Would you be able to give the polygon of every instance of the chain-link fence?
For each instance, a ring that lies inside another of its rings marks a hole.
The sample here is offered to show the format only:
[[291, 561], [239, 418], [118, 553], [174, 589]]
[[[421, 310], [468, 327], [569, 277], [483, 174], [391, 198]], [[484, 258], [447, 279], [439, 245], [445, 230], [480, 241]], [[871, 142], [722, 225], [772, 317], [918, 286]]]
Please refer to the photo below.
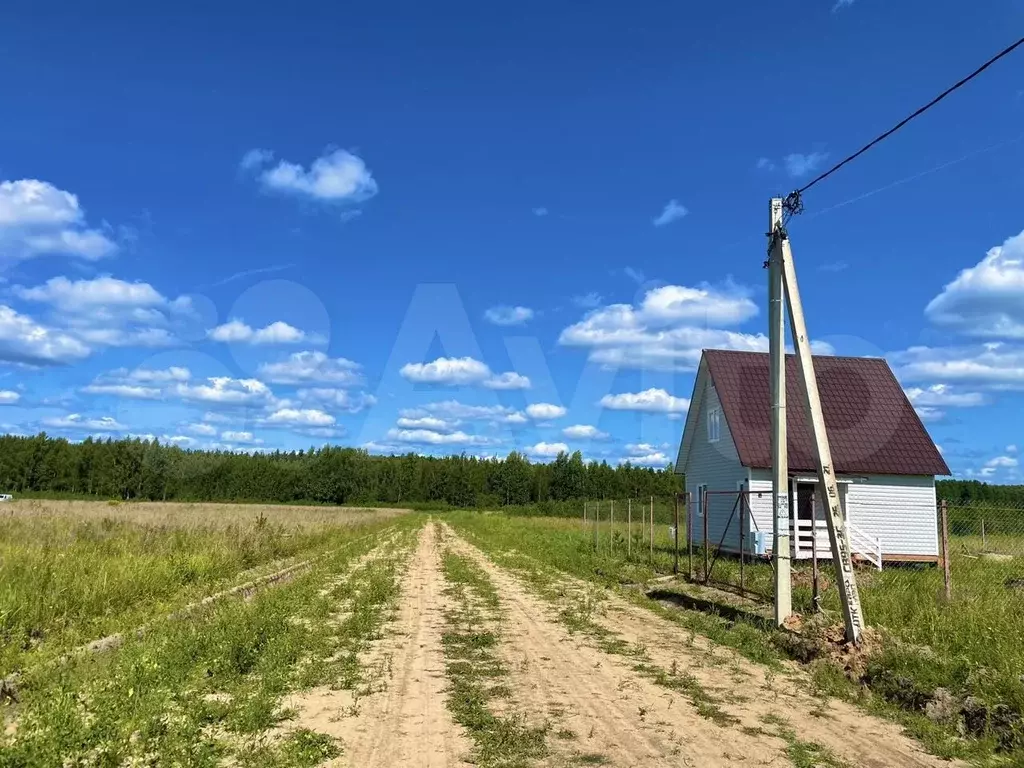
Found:
[[944, 501], [939, 502], [939, 529], [943, 548], [947, 597], [953, 600], [983, 598], [991, 601], [1001, 591], [1024, 596], [1024, 507], [973, 501]]

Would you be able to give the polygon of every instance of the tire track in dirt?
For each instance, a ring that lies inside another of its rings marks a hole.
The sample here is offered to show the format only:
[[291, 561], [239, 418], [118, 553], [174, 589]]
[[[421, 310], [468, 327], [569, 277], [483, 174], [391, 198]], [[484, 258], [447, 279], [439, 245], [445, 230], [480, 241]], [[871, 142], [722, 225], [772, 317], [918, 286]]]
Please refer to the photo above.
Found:
[[[857, 768], [934, 768], [961, 765], [929, 754], [897, 725], [871, 715], [846, 702], [833, 699], [825, 703], [809, 694], [794, 678], [807, 681], [804, 671], [792, 665], [790, 679], [774, 675], [766, 668], [753, 663], [727, 648], [716, 648], [704, 638], [694, 638], [690, 631], [618, 596], [609, 590], [560, 574], [568, 604], [597, 589], [603, 597], [604, 613], [595, 612], [592, 619], [597, 625], [619, 637], [631, 646], [641, 647], [652, 663], [664, 670], [675, 669], [693, 675], [701, 686], [721, 699], [719, 707], [739, 720], [739, 725], [726, 731], [718, 729], [719, 738], [727, 738], [732, 746], [747, 735], [742, 730], [767, 729], [764, 718], [783, 717], [802, 741], [820, 743]], [[779, 738], [760, 739], [762, 757], [776, 751], [769, 746], [782, 743]], [[489, 563], [493, 574], [502, 572], [478, 550], [463, 542], [482, 564]], [[786, 765], [790, 762], [784, 756], [781, 761], [759, 763], [766, 765]], [[699, 720], [697, 725], [705, 730], [712, 726], [707, 720]], [[687, 726], [686, 740], [688, 747], [694, 730]]]
[[374, 670], [378, 678], [371, 681], [371, 693], [359, 699], [353, 691], [321, 688], [290, 697], [284, 704], [298, 711], [293, 724], [341, 739], [344, 754], [327, 765], [384, 768], [409, 765], [436, 768], [470, 765], [463, 760], [472, 746], [460, 727], [454, 723], [446, 706], [444, 665], [441, 641], [444, 624], [444, 582], [440, 568], [436, 528], [429, 523], [419, 532], [416, 548], [402, 577], [403, 589], [395, 619], [384, 629], [385, 634], [360, 661], [363, 668]]
[[[453, 550], [470, 558], [485, 571], [499, 591], [505, 618], [499, 652], [507, 664], [515, 708], [532, 713], [530, 719], [547, 717], [555, 723], [547, 744], [554, 754], [544, 765], [558, 766], [589, 761], [618, 766], [687, 766], [713, 768], [738, 765], [783, 767], [790, 763], [782, 754], [785, 742], [772, 736], [750, 736], [736, 729], [726, 729], [696, 715], [683, 695], [656, 685], [633, 669], [634, 660], [602, 652], [581, 635], [572, 635], [561, 624], [553, 607], [526, 590], [519, 581], [448, 529], [448, 541]], [[562, 741], [557, 733], [571, 731], [574, 737]]]

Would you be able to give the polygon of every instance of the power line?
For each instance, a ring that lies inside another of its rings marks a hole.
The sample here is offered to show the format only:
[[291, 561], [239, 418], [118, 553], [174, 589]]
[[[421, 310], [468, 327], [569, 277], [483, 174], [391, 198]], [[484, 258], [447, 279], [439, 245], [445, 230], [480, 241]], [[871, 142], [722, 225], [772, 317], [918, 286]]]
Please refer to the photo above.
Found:
[[831, 175], [847, 164], [896, 132], [905, 125], [931, 108], [955, 91], [979, 75], [999, 60], [1006, 56], [1024, 43], [1024, 36], [995, 55], [974, 71], [944, 91], [891, 128], [877, 137], [857, 151], [829, 169], [798, 190], [791, 196], [798, 199], [800, 195]]

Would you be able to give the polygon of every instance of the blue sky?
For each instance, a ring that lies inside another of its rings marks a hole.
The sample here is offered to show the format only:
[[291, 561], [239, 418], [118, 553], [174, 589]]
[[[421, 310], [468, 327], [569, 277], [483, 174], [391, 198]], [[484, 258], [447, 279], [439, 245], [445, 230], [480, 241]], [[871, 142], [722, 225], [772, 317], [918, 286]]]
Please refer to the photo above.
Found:
[[[0, 55], [5, 73], [0, 123], [0, 429], [18, 433], [152, 435], [190, 447], [297, 448], [329, 442], [372, 450], [502, 455], [515, 448], [544, 461], [564, 446], [593, 457], [661, 465], [675, 453], [701, 347], [766, 348], [764, 249], [768, 199], [806, 181], [1010, 42], [1024, 22], [1024, 4], [998, 0], [965, 14], [962, 2], [786, 0], [772, 4], [473, 3], [278, 4], [154, 5], [7, 4], [0, 12]], [[1024, 119], [1024, 58], [1015, 55], [806, 196], [807, 212], [790, 226], [811, 333], [823, 351], [887, 356], [957, 475], [1017, 481], [1024, 371]]]

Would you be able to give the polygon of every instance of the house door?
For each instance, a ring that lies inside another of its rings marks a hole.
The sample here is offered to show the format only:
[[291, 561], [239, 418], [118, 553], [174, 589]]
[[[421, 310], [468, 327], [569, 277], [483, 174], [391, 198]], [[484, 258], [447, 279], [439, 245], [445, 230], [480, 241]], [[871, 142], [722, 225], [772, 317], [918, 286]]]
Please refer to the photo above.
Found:
[[796, 483], [794, 513], [792, 520], [793, 530], [793, 546], [794, 556], [798, 558], [810, 558], [815, 547], [820, 557], [829, 557], [831, 551], [826, 522], [824, 518], [820, 499], [816, 498], [817, 483], [801, 483]]

